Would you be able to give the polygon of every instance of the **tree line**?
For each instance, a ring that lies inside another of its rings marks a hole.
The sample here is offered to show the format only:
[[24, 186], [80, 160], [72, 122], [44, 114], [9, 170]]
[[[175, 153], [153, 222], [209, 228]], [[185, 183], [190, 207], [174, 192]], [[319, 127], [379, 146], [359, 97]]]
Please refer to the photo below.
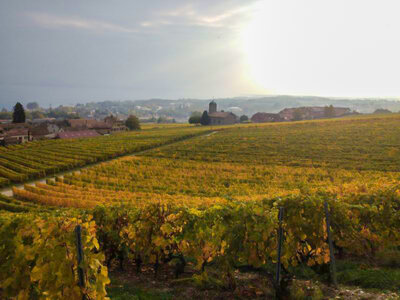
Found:
[[[13, 109], [12, 116], [12, 123], [25, 123], [26, 121], [26, 115], [25, 110], [23, 106], [20, 102], [17, 102]], [[129, 128], [131, 130], [136, 130], [141, 129], [139, 118], [133, 115], [130, 115], [125, 122], [125, 126]]]

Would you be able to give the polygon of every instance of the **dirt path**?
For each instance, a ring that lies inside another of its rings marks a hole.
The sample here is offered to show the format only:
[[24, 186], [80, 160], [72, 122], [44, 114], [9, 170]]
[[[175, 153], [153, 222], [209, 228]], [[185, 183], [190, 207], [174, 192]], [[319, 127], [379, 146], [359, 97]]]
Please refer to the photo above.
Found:
[[57, 177], [63, 177], [64, 175], [71, 174], [75, 172], [80, 172], [80, 170], [87, 169], [94, 166], [107, 162], [113, 161], [121, 158], [126, 157], [138, 155], [152, 150], [157, 149], [168, 146], [172, 144], [180, 142], [189, 139], [199, 138], [209, 136], [218, 132], [219, 131], [214, 131], [209, 133], [186, 138], [179, 141], [174, 142], [151, 148], [145, 150], [127, 154], [118, 157], [86, 165], [87, 166], [72, 169], [65, 171], [59, 172], [45, 177], [40, 179], [37, 179], [18, 184], [16, 184], [0, 189], [0, 194], [5, 196], [12, 197], [13, 193], [12, 188], [15, 187], [19, 189], [24, 189], [24, 185], [30, 185], [34, 186], [37, 182], [42, 183], [46, 183], [46, 179], [54, 179]]
[[202, 136], [203, 137], [207, 137], [212, 135], [218, 132], [219, 131], [214, 131], [212, 132], [211, 132], [207, 134]]

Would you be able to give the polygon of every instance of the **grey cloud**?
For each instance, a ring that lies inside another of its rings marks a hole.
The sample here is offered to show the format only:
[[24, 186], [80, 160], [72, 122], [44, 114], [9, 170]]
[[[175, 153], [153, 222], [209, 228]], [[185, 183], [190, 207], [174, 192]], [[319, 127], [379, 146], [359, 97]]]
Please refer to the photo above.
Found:
[[240, 51], [234, 43], [236, 26], [248, 17], [250, 5], [256, 1], [209, 0], [199, 1], [157, 0], [153, 1], [118, 1], [92, 0], [82, 1], [20, 0], [16, 1], [0, 1], [0, 105], [19, 100], [27, 101], [33, 100], [48, 104], [74, 103], [88, 100], [129, 99], [160, 97], [164, 98], [230, 96], [248, 92], [237, 75], [243, 69]]
[[30, 18], [37, 24], [44, 27], [49, 28], [53, 28], [68, 27], [77, 29], [81, 29], [97, 31], [111, 31], [129, 33], [138, 32], [135, 29], [114, 24], [106, 22], [87, 19], [80, 18], [71, 16], [60, 16], [52, 15], [45, 13], [30, 12], [25, 14]]

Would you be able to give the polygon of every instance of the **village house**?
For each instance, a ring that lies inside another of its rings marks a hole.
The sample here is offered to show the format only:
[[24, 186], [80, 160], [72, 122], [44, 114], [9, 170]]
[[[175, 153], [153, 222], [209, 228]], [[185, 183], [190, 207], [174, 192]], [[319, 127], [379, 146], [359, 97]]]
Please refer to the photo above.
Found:
[[105, 117], [104, 121], [106, 124], [111, 126], [111, 128], [112, 132], [125, 131], [129, 130], [128, 129], [126, 126], [124, 121], [112, 115]]
[[209, 104], [209, 110], [208, 115], [210, 119], [210, 125], [227, 125], [237, 123], [238, 119], [236, 115], [231, 112], [222, 112], [224, 111], [218, 112], [217, 109], [217, 105], [215, 101], [211, 101]]
[[[321, 119], [327, 117], [325, 113], [326, 111], [326, 107], [299, 107], [295, 108], [286, 108], [279, 112], [280, 117], [286, 121], [291, 121], [297, 119], [306, 120], [317, 119]], [[351, 114], [351, 109], [342, 107], [333, 107], [333, 117], [339, 117]]]
[[275, 113], [268, 113], [258, 112], [251, 117], [251, 121], [254, 123], [274, 122], [278, 122], [283, 121], [283, 120], [279, 114]]
[[351, 114], [351, 109], [343, 107], [333, 107], [329, 108], [325, 107], [297, 107], [293, 108], [286, 108], [282, 110], [278, 113], [267, 113], [259, 112], [255, 114], [251, 117], [251, 121], [255, 123], [272, 122], [277, 122], [299, 120], [306, 120], [319, 119], [326, 118], [327, 109], [331, 109], [332, 117], [340, 117]]
[[12, 129], [21, 128], [30, 128], [30, 125], [26, 123], [3, 123], [5, 124], [0, 124], [0, 130], [6, 132]]
[[93, 130], [102, 135], [106, 134], [110, 134], [112, 130], [112, 126], [111, 125], [106, 123], [107, 122], [100, 121], [93, 119], [71, 119], [66, 121], [69, 125], [68, 131], [76, 131], [89, 130]]
[[16, 144], [22, 144], [31, 140], [30, 132], [28, 128], [13, 128], [13, 129], [6, 131], [4, 137], [4, 143], [5, 145]]
[[31, 132], [32, 140], [48, 139], [52, 139], [56, 138], [57, 134], [64, 131], [65, 130], [56, 124], [51, 122], [42, 122], [44, 123], [37, 124], [31, 127]]
[[32, 140], [30, 133], [30, 128], [29, 124], [25, 123], [8, 123], [4, 124], [0, 124], [0, 145], [20, 144], [24, 143], [28, 141]]

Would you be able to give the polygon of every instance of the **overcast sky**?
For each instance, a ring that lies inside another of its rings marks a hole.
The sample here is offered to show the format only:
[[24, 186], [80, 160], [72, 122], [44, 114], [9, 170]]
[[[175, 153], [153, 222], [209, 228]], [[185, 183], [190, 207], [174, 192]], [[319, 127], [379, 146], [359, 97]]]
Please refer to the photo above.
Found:
[[69, 104], [90, 101], [159, 98], [205, 98], [268, 94], [290, 94], [361, 97], [400, 97], [400, 17], [400, 0], [199, 0], [154, 0], [150, 1], [114, 0], [57, 1], [53, 0], [0, 0], [0, 104], [7, 105], [18, 100], [25, 102], [37, 101], [45, 105]]

